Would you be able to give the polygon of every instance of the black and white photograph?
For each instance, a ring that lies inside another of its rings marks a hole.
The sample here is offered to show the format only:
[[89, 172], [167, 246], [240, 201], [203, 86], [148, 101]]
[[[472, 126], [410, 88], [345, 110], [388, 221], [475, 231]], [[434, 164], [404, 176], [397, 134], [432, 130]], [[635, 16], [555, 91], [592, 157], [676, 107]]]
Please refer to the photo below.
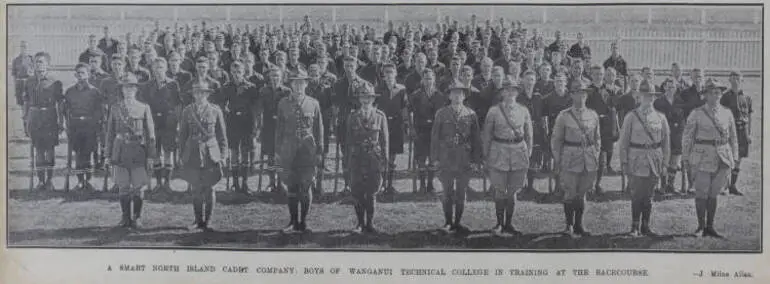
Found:
[[4, 247], [11, 249], [164, 249], [201, 251], [360, 252], [433, 252], [622, 253], [698, 253], [761, 254], [763, 250], [763, 4], [581, 3], [347, 3], [225, 4], [211, 3], [145, 4], [19, 3], [6, 5], [6, 210]]

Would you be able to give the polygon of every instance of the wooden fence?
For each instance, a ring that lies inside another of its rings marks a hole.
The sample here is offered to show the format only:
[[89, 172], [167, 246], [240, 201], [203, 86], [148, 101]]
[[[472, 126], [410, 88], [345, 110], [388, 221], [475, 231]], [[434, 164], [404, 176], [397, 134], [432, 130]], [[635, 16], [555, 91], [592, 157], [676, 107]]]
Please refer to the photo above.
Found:
[[657, 70], [668, 70], [673, 61], [687, 68], [698, 66], [712, 71], [739, 70], [750, 73], [759, 73], [762, 69], [762, 8], [758, 6], [715, 7], [709, 6], [576, 6], [398, 6], [384, 6], [99, 6], [9, 6], [9, 54], [13, 56], [18, 53], [18, 41], [26, 40], [33, 51], [46, 50], [52, 54], [54, 66], [71, 66], [85, 48], [88, 34], [101, 35], [101, 27], [109, 25], [115, 36], [129, 32], [138, 33], [151, 27], [154, 20], [159, 20], [164, 28], [178, 21], [184, 23], [206, 21], [213, 24], [230, 23], [242, 27], [249, 23], [252, 27], [268, 23], [291, 23], [299, 21], [307, 13], [315, 21], [373, 26], [382, 31], [387, 21], [433, 24], [447, 15], [462, 22], [469, 21], [472, 14], [478, 15], [480, 21], [503, 18], [523, 21], [526, 27], [540, 31], [550, 42], [554, 31], [561, 30], [569, 42], [573, 42], [577, 32], [583, 32], [593, 54], [594, 61], [600, 62], [609, 56], [609, 43], [616, 40], [621, 42], [621, 52], [633, 70], [647, 65]]

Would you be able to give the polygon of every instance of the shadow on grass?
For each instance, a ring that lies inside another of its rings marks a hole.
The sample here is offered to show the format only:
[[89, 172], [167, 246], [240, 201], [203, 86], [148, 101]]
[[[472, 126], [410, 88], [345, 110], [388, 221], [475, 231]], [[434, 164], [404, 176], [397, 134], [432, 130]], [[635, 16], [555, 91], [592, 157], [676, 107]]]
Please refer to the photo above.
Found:
[[115, 243], [124, 239], [128, 236], [135, 233], [149, 233], [185, 229], [181, 227], [172, 227], [168, 226], [164, 227], [146, 228], [132, 230], [115, 226], [110, 226], [106, 227], [91, 227], [71, 228], [55, 229], [51, 230], [39, 229], [15, 232], [9, 232], [8, 236], [9, 244], [16, 242], [41, 240], [60, 239], [94, 239], [84, 242], [84, 245], [103, 246]]
[[[245, 247], [280, 248], [312, 247], [329, 248], [352, 248], [372, 246], [386, 250], [390, 248], [397, 249], [449, 248], [454, 249], [525, 249], [561, 250], [572, 249], [651, 249], [658, 243], [672, 240], [677, 237], [692, 237], [687, 235], [667, 235], [648, 237], [629, 237], [623, 234], [606, 234], [582, 237], [573, 237], [557, 233], [524, 234], [519, 236], [497, 236], [488, 231], [474, 231], [461, 235], [447, 234], [437, 230], [409, 231], [392, 234], [384, 233], [358, 235], [339, 230], [310, 232], [299, 234], [285, 234], [277, 230], [246, 230], [242, 231], [215, 231], [199, 233], [191, 232], [151, 234], [131, 234], [120, 236], [118, 240], [145, 243], [173, 243], [180, 246], [197, 247], [215, 246], [237, 247], [241, 245]], [[107, 245], [113, 235], [88, 242], [93, 245]]]

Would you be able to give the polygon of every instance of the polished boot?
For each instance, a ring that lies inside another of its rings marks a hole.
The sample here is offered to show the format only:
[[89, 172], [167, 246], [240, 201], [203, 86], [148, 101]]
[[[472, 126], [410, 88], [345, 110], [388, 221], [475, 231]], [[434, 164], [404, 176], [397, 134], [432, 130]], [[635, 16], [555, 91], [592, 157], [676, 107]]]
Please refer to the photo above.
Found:
[[723, 236], [716, 231], [713, 226], [714, 221], [717, 207], [717, 198], [707, 198], [706, 201], [706, 226], [703, 232], [703, 237], [709, 236], [707, 237], [723, 238]]
[[705, 228], [706, 220], [706, 209], [707, 205], [706, 204], [708, 199], [695, 198], [695, 202], [696, 212], [698, 226], [694, 234], [698, 234], [703, 232]]
[[512, 224], [512, 219], [515, 209], [515, 198], [512, 198], [505, 201], [505, 223], [503, 229], [504, 232], [515, 235], [520, 235], [521, 233], [515, 229], [513, 225]]
[[141, 224], [139, 220], [141, 216], [142, 207], [143, 205], [143, 201], [141, 197], [139, 196], [133, 196], [132, 200], [133, 202], [133, 216], [131, 224], [132, 229], [133, 228], [137, 228], [141, 227]]
[[119, 200], [121, 211], [121, 220], [119, 224], [118, 223], [118, 227], [125, 228], [130, 227], [131, 223], [131, 213], [130, 215], [131, 197], [129, 196], [121, 196], [120, 195]]
[[650, 224], [652, 209], [652, 200], [646, 199], [641, 203], [642, 207], [641, 218], [642, 216], [641, 225], [641, 234], [648, 236], [657, 236], [657, 234], [653, 232], [650, 228]]
[[577, 200], [573, 203], [575, 207], [575, 221], [574, 230], [576, 234], [583, 236], [591, 236], [590, 232], [586, 231], [583, 226], [583, 216], [585, 208], [585, 201], [582, 199], [578, 199], [580, 200]]

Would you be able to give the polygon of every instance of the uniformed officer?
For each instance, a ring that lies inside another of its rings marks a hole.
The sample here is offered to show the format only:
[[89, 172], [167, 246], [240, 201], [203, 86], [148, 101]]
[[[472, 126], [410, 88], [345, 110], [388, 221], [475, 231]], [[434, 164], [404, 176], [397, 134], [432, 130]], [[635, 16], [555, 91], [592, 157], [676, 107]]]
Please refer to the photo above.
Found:
[[36, 157], [29, 157], [37, 159], [35, 163], [39, 181], [38, 190], [55, 190], [52, 182], [55, 159], [54, 149], [59, 143], [59, 135], [63, 130], [63, 113], [59, 112], [60, 106], [64, 98], [61, 81], [55, 79], [48, 71], [51, 56], [45, 52], [39, 52], [34, 56], [35, 68], [35, 75], [26, 80], [24, 95], [24, 117], [26, 133], [30, 138], [33, 145]]
[[431, 133], [430, 159], [434, 168], [438, 170], [440, 181], [444, 190], [442, 199], [445, 221], [442, 230], [446, 232], [455, 232], [464, 233], [468, 231], [460, 222], [464, 211], [466, 193], [472, 169], [478, 170], [478, 166], [482, 160], [482, 155], [480, 131], [476, 114], [463, 104], [467, 87], [459, 81], [449, 87], [449, 95], [450, 105], [442, 108], [437, 111]]
[[155, 140], [154, 126], [152, 113], [148, 105], [137, 100], [136, 96], [138, 89], [138, 80], [132, 73], [123, 78], [120, 84], [121, 88], [122, 99], [112, 106], [107, 122], [106, 137], [106, 152], [108, 156], [104, 163], [112, 165], [114, 181], [119, 191], [119, 198], [122, 214], [120, 227], [139, 227], [138, 221], [141, 215], [143, 192], [149, 184], [149, 179], [147, 171], [148, 164], [154, 162], [156, 156], [154, 144]]
[[167, 76], [167, 61], [162, 58], [156, 58], [152, 63], [152, 79], [143, 85], [139, 100], [148, 104], [152, 113], [156, 136], [156, 144], [152, 145], [160, 158], [158, 162], [153, 167], [153, 172], [157, 181], [156, 187], [152, 189], [155, 192], [171, 192], [170, 177], [174, 162], [178, 158], [174, 157], [177, 147], [177, 129], [179, 117], [183, 108], [180, 88], [177, 82]]
[[515, 206], [516, 194], [523, 185], [527, 176], [533, 149], [533, 124], [529, 109], [525, 106], [517, 102], [516, 97], [525, 91], [507, 80], [503, 85], [502, 102], [492, 107], [487, 114], [481, 137], [483, 142], [485, 164], [494, 193], [495, 209], [497, 223], [493, 230], [495, 234], [507, 233], [512, 234], [520, 234], [512, 225], [512, 218]]
[[735, 165], [731, 173], [730, 183], [728, 187], [729, 193], [735, 195], [743, 195], [736, 185], [738, 179], [740, 168], [740, 163], [742, 158], [748, 157], [749, 153], [749, 146], [751, 143], [751, 116], [753, 109], [751, 97], [745, 94], [741, 88], [742, 78], [742, 74], [738, 71], [731, 71], [729, 79], [730, 87], [723, 95], [720, 103], [731, 111], [733, 115], [735, 123], [738, 142], [738, 157]]
[[[332, 101], [334, 111], [337, 121], [335, 126], [337, 131], [334, 135], [338, 138], [344, 137], [345, 133], [347, 118], [349, 113], [358, 108], [359, 102], [355, 100], [355, 91], [360, 85], [367, 81], [357, 75], [356, 71], [358, 67], [358, 59], [352, 56], [344, 57], [343, 63], [344, 77], [337, 81], [333, 88], [334, 90]], [[347, 142], [343, 139], [337, 139], [335, 143], [339, 143], [342, 154], [346, 152], [346, 148]], [[345, 192], [348, 188], [349, 176], [347, 173], [343, 173], [345, 184]], [[342, 159], [343, 163], [343, 170], [348, 168], [344, 163], [345, 159]]]
[[[230, 148], [233, 182], [233, 187], [235, 191], [243, 193], [249, 193], [248, 181], [249, 173], [253, 160], [256, 138], [259, 133], [261, 120], [259, 118], [261, 115], [261, 108], [256, 86], [252, 83], [246, 80], [246, 65], [240, 61], [236, 60], [229, 66], [232, 73], [232, 81], [223, 87], [222, 93], [225, 95], [225, 105], [224, 113], [228, 136], [228, 140]], [[239, 184], [239, 176], [242, 180]]]
[[32, 55], [28, 54], [27, 43], [26, 41], [21, 41], [20, 46], [20, 52], [18, 56], [12, 60], [12, 70], [11, 74], [14, 79], [15, 94], [17, 105], [22, 106], [24, 101], [23, 96], [25, 88], [24, 85], [27, 78], [31, 77], [34, 73], [34, 59]]
[[[276, 162], [275, 158], [276, 150], [275, 138], [276, 132], [277, 108], [281, 99], [289, 96], [292, 90], [283, 85], [282, 72], [277, 66], [272, 66], [268, 72], [268, 84], [263, 87], [259, 90], [259, 98], [261, 107], [262, 119], [262, 128], [260, 134], [260, 140], [261, 156], [267, 157], [267, 161], [270, 166], [274, 166]], [[269, 171], [268, 177], [269, 181], [268, 188], [272, 191], [280, 191], [283, 189], [281, 182], [279, 182], [274, 171]]]
[[410, 122], [408, 118], [408, 101], [406, 89], [404, 85], [396, 83], [396, 66], [392, 63], [386, 63], [382, 65], [382, 79], [380, 84], [376, 87], [380, 96], [375, 99], [375, 103], [376, 107], [384, 112], [388, 119], [389, 135], [388, 149], [390, 158], [385, 178], [385, 193], [392, 194], [396, 191], [393, 185], [394, 172], [396, 168], [395, 159], [398, 154], [403, 154], [404, 150], [404, 136], [407, 130], [412, 127], [407, 124]]
[[[652, 212], [652, 199], [654, 190], [660, 179], [666, 175], [665, 169], [669, 164], [671, 149], [669, 123], [664, 113], [657, 111], [654, 106], [656, 94], [655, 86], [652, 82], [644, 81], [639, 88], [641, 100], [639, 107], [627, 114], [620, 132], [619, 148], [619, 157], [623, 174], [627, 175], [629, 180], [628, 187], [632, 195], [632, 226], [630, 234], [638, 237], [640, 233], [644, 235], [655, 235], [650, 228], [650, 220]], [[669, 87], [673, 87], [673, 81], [667, 82]], [[641, 218], [641, 229], [639, 226]]]
[[84, 190], [93, 191], [94, 189], [90, 182], [92, 173], [91, 160], [91, 156], [97, 149], [98, 141], [97, 137], [100, 132], [100, 125], [102, 118], [102, 96], [100, 91], [95, 87], [89, 83], [89, 66], [83, 63], [79, 63], [75, 68], [75, 76], [77, 80], [76, 84], [67, 89], [64, 95], [63, 110], [68, 129], [67, 133], [68, 141], [76, 155], [76, 164], [78, 184], [74, 190]]
[[361, 107], [349, 115], [345, 139], [350, 143], [344, 156], [347, 160], [346, 164], [349, 168], [348, 172], [351, 176], [351, 192], [354, 199], [354, 207], [358, 223], [353, 232], [359, 234], [363, 232], [370, 233], [376, 232], [372, 224], [375, 207], [375, 195], [381, 187], [382, 176], [389, 164], [389, 131], [387, 115], [382, 111], [372, 106], [376, 97], [381, 95], [375, 93], [374, 87], [369, 82], [359, 86], [356, 94], [359, 99]]
[[525, 188], [525, 192], [531, 193], [535, 192], [533, 185], [535, 171], [539, 169], [543, 163], [543, 152], [542, 148], [547, 147], [545, 139], [546, 129], [546, 125], [544, 120], [543, 99], [541, 93], [535, 93], [534, 89], [536, 81], [536, 72], [527, 69], [521, 77], [521, 95], [515, 97], [516, 102], [526, 107], [529, 113], [532, 126], [532, 143], [528, 144], [531, 156], [528, 160], [530, 162], [529, 169], [527, 176], [527, 182]]
[[312, 193], [311, 188], [314, 184], [316, 169], [322, 160], [323, 146], [323, 125], [321, 110], [317, 100], [305, 94], [308, 78], [304, 70], [290, 74], [291, 90], [290, 95], [282, 98], [278, 104], [277, 113], [275, 142], [276, 148], [276, 161], [279, 168], [282, 181], [288, 190], [290, 221], [284, 232], [308, 231], [306, 220], [312, 201]]
[[229, 158], [227, 134], [223, 114], [220, 108], [216, 105], [207, 101], [206, 97], [215, 91], [205, 82], [195, 82], [192, 89], [194, 102], [184, 108], [180, 117], [178, 143], [182, 148], [182, 154], [179, 162], [183, 169], [182, 176], [191, 186], [195, 219], [190, 229], [200, 231], [210, 230], [209, 224], [213, 210], [215, 195], [212, 187], [221, 180], [223, 163]]
[[[662, 180], [662, 187], [666, 193], [676, 193], [674, 183], [677, 173], [680, 169], [682, 149], [682, 133], [684, 129], [685, 119], [681, 106], [683, 103], [674, 81], [670, 78], [666, 78], [661, 85], [665, 93], [655, 100], [653, 104], [654, 108], [665, 116], [668, 123], [670, 138], [670, 155], [669, 164], [665, 165], [667, 168], [666, 178]], [[682, 192], [686, 194], [687, 188], [681, 188]]]
[[588, 90], [582, 82], [578, 80], [570, 81], [570, 95], [572, 103], [571, 107], [560, 112], [555, 121], [551, 138], [551, 149], [554, 159], [554, 169], [558, 175], [559, 186], [563, 192], [563, 201], [566, 223], [564, 234], [586, 236], [591, 234], [583, 226], [583, 215], [585, 211], [585, 196], [594, 185], [599, 168], [600, 144], [600, 137], [599, 117], [597, 113], [586, 106], [587, 94]]
[[436, 112], [440, 109], [449, 104], [448, 97], [436, 89], [435, 75], [432, 69], [423, 68], [422, 76], [422, 86], [407, 97], [410, 101], [408, 105], [413, 115], [413, 120], [412, 137], [414, 145], [414, 158], [420, 181], [420, 192], [434, 192], [435, 190], [433, 183], [435, 169], [431, 168], [428, 159], [430, 155], [431, 137], [431, 131]]
[[694, 110], [688, 117], [683, 136], [683, 162], [685, 166], [691, 168], [696, 196], [695, 200], [698, 223], [696, 234], [702, 232], [703, 236], [722, 237], [713, 227], [719, 193], [727, 184], [731, 169], [736, 167], [739, 156], [738, 141], [734, 117], [728, 109], [719, 104], [722, 94], [726, 88], [714, 79], [709, 79], [704, 86], [704, 97], [706, 104]]

